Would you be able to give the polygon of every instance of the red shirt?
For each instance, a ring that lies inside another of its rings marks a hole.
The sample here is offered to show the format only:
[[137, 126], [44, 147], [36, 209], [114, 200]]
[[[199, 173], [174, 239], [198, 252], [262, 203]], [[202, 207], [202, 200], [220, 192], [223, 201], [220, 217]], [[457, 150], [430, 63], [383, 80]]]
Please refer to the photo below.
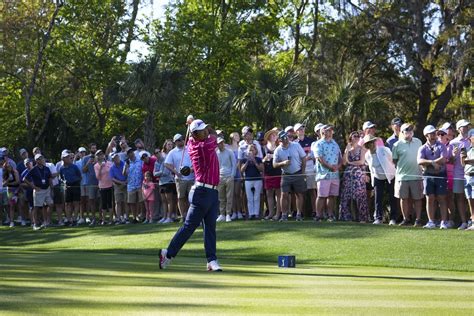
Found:
[[158, 178], [153, 176], [155, 163], [156, 161], [156, 157], [152, 156], [148, 158], [150, 159], [149, 160], [146, 164], [144, 160], [142, 165], [142, 169], [143, 177], [147, 171], [150, 171], [152, 175], [153, 179], [153, 182], [157, 183], [158, 182]]
[[193, 168], [195, 175], [195, 181], [216, 186], [219, 184], [219, 164], [216, 151], [217, 145], [216, 137], [214, 135], [210, 135], [206, 140], [198, 141], [191, 137], [188, 142], [188, 149]]

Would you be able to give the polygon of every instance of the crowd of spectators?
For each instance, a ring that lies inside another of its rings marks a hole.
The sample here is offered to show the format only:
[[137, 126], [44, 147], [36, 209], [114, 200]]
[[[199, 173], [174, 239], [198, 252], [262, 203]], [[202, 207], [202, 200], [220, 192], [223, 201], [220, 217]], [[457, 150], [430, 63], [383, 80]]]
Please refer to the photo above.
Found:
[[[395, 117], [391, 122], [392, 136], [385, 141], [376, 135], [376, 125], [369, 121], [365, 122], [360, 131], [351, 131], [344, 148], [333, 139], [334, 127], [329, 124], [316, 124], [312, 137], [307, 135], [306, 126], [300, 123], [282, 128], [275, 127], [265, 132], [255, 133], [249, 125], [242, 128], [241, 133], [233, 132], [228, 135], [217, 129], [217, 153], [220, 169], [220, 181], [218, 186], [220, 215], [215, 220], [219, 222], [231, 222], [237, 220], [302, 221], [311, 217], [315, 222], [352, 221], [377, 224], [422, 226], [427, 229], [439, 228], [446, 229], [474, 230], [472, 224], [474, 204], [474, 129], [470, 129], [470, 122], [463, 119], [454, 124], [446, 123], [438, 128], [431, 125], [423, 127], [424, 141], [414, 137], [414, 126]], [[40, 148], [36, 147], [30, 152], [24, 148], [19, 151], [19, 161], [15, 162], [7, 147], [0, 148], [0, 204], [3, 224], [13, 227], [31, 225], [34, 230], [50, 226], [90, 226], [111, 224], [150, 223], [166, 224], [185, 218], [189, 205], [189, 195], [195, 180], [187, 147], [185, 135], [177, 134], [151, 152], [147, 151], [142, 140], [138, 139], [130, 145], [124, 136], [114, 137], [105, 148], [101, 149], [95, 144], [73, 150], [63, 149], [59, 162], [44, 156]], [[181, 174], [183, 165], [192, 168], [189, 175]]]

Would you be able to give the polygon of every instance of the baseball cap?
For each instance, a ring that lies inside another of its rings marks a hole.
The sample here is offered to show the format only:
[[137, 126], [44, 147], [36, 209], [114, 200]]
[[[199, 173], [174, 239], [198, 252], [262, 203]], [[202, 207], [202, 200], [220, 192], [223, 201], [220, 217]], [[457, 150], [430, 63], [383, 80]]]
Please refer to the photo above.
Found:
[[399, 117], [396, 117], [392, 119], [391, 124], [392, 125], [396, 125], [400, 126], [404, 123], [403, 122]]
[[423, 135], [427, 136], [426, 135], [437, 131], [437, 129], [432, 125], [427, 125], [423, 130]]
[[324, 125], [325, 124], [319, 123], [315, 125], [314, 130], [315, 133], [319, 132], [320, 130]]
[[464, 119], [459, 120], [456, 124], [456, 129], [458, 129], [462, 127], [470, 125], [470, 122]]
[[256, 140], [259, 141], [263, 141], [264, 139], [264, 133], [262, 131], [258, 131], [260, 132], [257, 132], [256, 136]]
[[134, 144], [141, 143], [143, 143], [143, 141], [139, 138], [137, 138], [134, 142]]
[[[69, 156], [70, 155], [70, 151], [66, 149], [64, 149], [61, 153], [61, 158], [64, 158]], [[35, 159], [36, 161], [36, 158]]]
[[87, 150], [83, 147], [79, 147], [78, 152], [86, 152]]
[[100, 149], [96, 151], [95, 156], [99, 156], [101, 154], [105, 154], [103, 150]]
[[175, 142], [184, 138], [183, 137], [181, 134], [178, 133], [174, 135], [173, 138], [173, 142]]
[[225, 141], [224, 138], [220, 137], [219, 138], [218, 136], [217, 141], [218, 144]]
[[149, 157], [151, 156], [149, 152], [147, 151], [141, 151], [139, 154], [139, 158], [142, 159], [145, 157]]
[[221, 130], [216, 130], [216, 134], [219, 135], [223, 134], [223, 131]]
[[294, 131], [294, 127], [292, 126], [288, 126], [283, 130], [287, 133], [292, 130]]
[[27, 153], [27, 150], [25, 148], [21, 148], [19, 151], [19, 154], [22, 155], [25, 153]]
[[195, 132], [196, 131], [204, 130], [208, 125], [203, 121], [199, 119], [195, 119], [190, 125], [190, 129], [191, 133]]
[[376, 126], [375, 124], [370, 121], [367, 121], [363, 123], [363, 125], [362, 129], [364, 130], [372, 128]]
[[25, 158], [27, 159], [24, 159], [24, 163], [25, 165], [30, 162], [33, 162], [33, 159], [29, 158]]
[[448, 131], [448, 129], [452, 128], [452, 127], [451, 123], [447, 122], [443, 124], [439, 129], [441, 131], [445, 133], [449, 132]]
[[32, 151], [33, 154], [38, 151], [40, 151], [42, 150], [38, 147], [34, 147]]
[[118, 153], [114, 152], [110, 154], [110, 159], [113, 159], [117, 156], [119, 156]]
[[472, 129], [470, 129], [468, 133], [468, 137], [470, 137], [474, 136], [474, 128]]
[[405, 124], [402, 124], [401, 128], [400, 128], [402, 132], [404, 131], [408, 131], [413, 130], [413, 125], [412, 125], [408, 123], [403, 123]]
[[253, 129], [252, 128], [248, 126], [244, 126], [241, 131], [243, 136], [244, 135], [245, 135], [250, 132], [251, 134], [253, 131]]
[[332, 126], [334, 125], [328, 124], [324, 125], [321, 127], [321, 130], [325, 131], [331, 129], [335, 128]]
[[301, 128], [304, 128], [305, 126], [305, 125], [300, 123], [296, 123], [294, 126], [294, 130], [297, 131]]
[[288, 137], [288, 133], [285, 131], [280, 131], [278, 134], [278, 138], [281, 139], [286, 138]]
[[40, 159], [44, 157], [43, 156], [42, 154], [36, 154], [34, 157], [34, 159], [35, 161]]

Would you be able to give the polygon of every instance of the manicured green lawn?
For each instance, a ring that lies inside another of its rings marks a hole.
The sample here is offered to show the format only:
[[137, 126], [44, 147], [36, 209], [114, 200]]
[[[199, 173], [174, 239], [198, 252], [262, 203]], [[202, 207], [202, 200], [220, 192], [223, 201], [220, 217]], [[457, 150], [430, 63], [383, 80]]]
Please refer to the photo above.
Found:
[[[0, 314], [51, 314], [62, 315], [111, 314], [212, 314], [216, 315], [233, 314], [384, 314], [468, 315], [474, 312], [474, 234], [457, 230], [441, 231], [428, 231], [420, 229], [340, 223], [316, 224], [308, 221], [301, 223], [239, 222], [218, 224], [218, 253], [224, 273], [206, 273], [202, 237], [199, 229], [167, 270], [159, 271], [157, 263], [158, 248], [166, 245], [178, 226], [138, 225], [89, 228], [53, 228], [36, 232], [28, 228], [14, 228], [0, 227]], [[296, 254], [297, 267], [293, 269], [277, 268], [277, 256], [281, 254]]]

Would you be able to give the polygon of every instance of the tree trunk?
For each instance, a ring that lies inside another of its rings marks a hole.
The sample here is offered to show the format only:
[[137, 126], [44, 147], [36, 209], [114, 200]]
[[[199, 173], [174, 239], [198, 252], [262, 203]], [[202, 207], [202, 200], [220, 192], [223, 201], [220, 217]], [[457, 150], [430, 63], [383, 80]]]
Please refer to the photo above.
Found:
[[25, 110], [27, 135], [28, 143], [33, 146], [34, 139], [32, 127], [31, 122], [31, 101], [34, 91], [39, 70], [43, 60], [43, 55], [46, 48], [57, 16], [62, 5], [58, 0], [56, 3], [55, 9], [51, 17], [46, 34], [45, 34], [38, 53], [32, 76], [28, 89], [25, 92]]
[[147, 113], [144, 120], [144, 144], [147, 151], [153, 152], [155, 148], [156, 144], [155, 131], [155, 124], [156, 108], [155, 110], [156, 105], [152, 104], [150, 104], [147, 109]]
[[131, 41], [133, 40], [135, 23], [138, 11], [140, 0], [133, 0], [132, 6], [133, 6], [132, 14], [129, 22], [128, 23], [128, 31], [124, 49], [120, 62], [123, 63], [126, 61], [129, 51], [130, 53]]
[[417, 137], [423, 139], [423, 135], [422, 132], [423, 128], [427, 125], [427, 121], [430, 110], [431, 100], [431, 87], [433, 79], [433, 75], [430, 71], [426, 69], [422, 69], [420, 77], [419, 100], [418, 108], [418, 112], [416, 116], [416, 124], [418, 128], [415, 132]]

